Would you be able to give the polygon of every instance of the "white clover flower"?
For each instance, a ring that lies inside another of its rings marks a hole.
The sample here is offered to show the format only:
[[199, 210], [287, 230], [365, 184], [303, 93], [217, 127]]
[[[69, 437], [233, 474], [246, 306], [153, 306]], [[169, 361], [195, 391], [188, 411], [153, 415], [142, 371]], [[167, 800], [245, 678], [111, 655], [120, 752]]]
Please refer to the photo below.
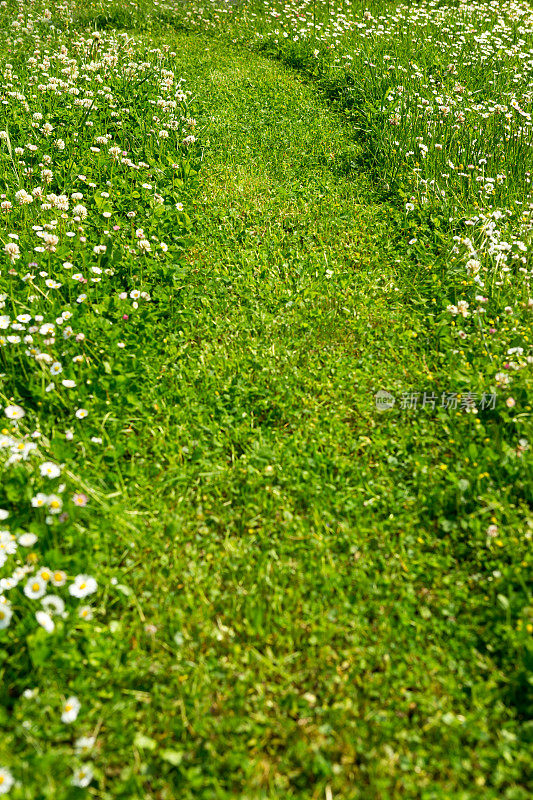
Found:
[[12, 263], [13, 263], [20, 258], [20, 249], [18, 245], [14, 242], [7, 242], [4, 247], [4, 250], [9, 257]]
[[77, 204], [72, 210], [73, 214], [83, 219], [87, 218], [88, 212], [87, 208], [83, 205], [81, 204]]
[[69, 593], [73, 596], [79, 598], [83, 598], [93, 593], [97, 590], [97, 581], [91, 576], [83, 574], [75, 576], [74, 583], [69, 586]]
[[68, 698], [63, 706], [61, 717], [61, 721], [65, 723], [71, 723], [75, 721], [78, 715], [81, 708], [81, 704], [77, 697], [72, 696]]

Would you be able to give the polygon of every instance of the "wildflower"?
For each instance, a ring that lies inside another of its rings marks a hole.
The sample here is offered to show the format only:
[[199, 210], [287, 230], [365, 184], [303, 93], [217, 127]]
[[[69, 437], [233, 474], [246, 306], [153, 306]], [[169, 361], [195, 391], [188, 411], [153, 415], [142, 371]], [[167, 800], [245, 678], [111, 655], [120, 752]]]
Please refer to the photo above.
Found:
[[12, 615], [12, 610], [10, 605], [6, 602], [0, 604], [0, 630], [9, 627], [11, 621]]
[[79, 608], [78, 612], [79, 618], [89, 621], [93, 619], [93, 608], [90, 606], [83, 606]]
[[24, 547], [30, 547], [37, 542], [38, 538], [34, 533], [28, 533], [30, 532], [21, 534], [18, 538], [18, 544]]
[[89, 737], [80, 737], [75, 741], [74, 746], [78, 754], [85, 755], [95, 746], [96, 738], [92, 736]]
[[47, 595], [41, 599], [41, 603], [44, 609], [49, 613], [60, 615], [64, 614], [65, 608], [65, 604], [63, 600], [59, 596], [53, 595]]
[[61, 718], [62, 722], [66, 723], [70, 723], [75, 721], [79, 713], [81, 706], [81, 704], [77, 697], [71, 695], [66, 701], [63, 707]]
[[24, 588], [24, 594], [30, 599], [40, 599], [46, 592], [46, 582], [42, 578], [38, 576], [33, 576], [27, 583]]
[[81, 507], [85, 507], [86, 506], [88, 502], [88, 498], [85, 494], [81, 493], [78, 493], [74, 494], [72, 499], [74, 504], [77, 506]]
[[73, 776], [70, 783], [74, 786], [82, 788], [88, 787], [93, 778], [94, 774], [92, 768], [89, 764], [85, 764], [85, 765], [75, 770]]
[[8, 769], [4, 767], [0, 767], [0, 794], [5, 794], [9, 792], [14, 783], [14, 779], [12, 775]]
[[8, 419], [16, 420], [20, 419], [25, 416], [25, 412], [20, 406], [16, 405], [10, 405], [5, 408], [4, 411], [5, 414]]
[[59, 587], [64, 586], [67, 580], [67, 575], [64, 571], [60, 570], [55, 570], [52, 574], [50, 581], [54, 587]]
[[506, 406], [509, 408], [513, 408], [516, 404], [516, 402], [514, 398], [513, 397], [509, 397], [506, 401]]
[[79, 598], [83, 598], [90, 594], [94, 593], [97, 589], [97, 581], [92, 577], [87, 575], [81, 574], [75, 577], [74, 582], [69, 588], [69, 593], [73, 596]]
[[7, 242], [4, 247], [4, 250], [9, 257], [12, 263], [13, 263], [20, 258], [20, 249], [18, 245], [14, 242]]
[[84, 419], [88, 415], [88, 411], [86, 409], [82, 408], [78, 409], [75, 413], [76, 418], [80, 419]]
[[86, 218], [88, 214], [88, 210], [85, 206], [81, 204], [77, 204], [72, 210], [74, 215], [84, 219]]
[[35, 615], [38, 623], [49, 633], [53, 632], [55, 628], [55, 624], [52, 619], [50, 615], [45, 611], [39, 610], [41, 611], [37, 611]]
[[58, 477], [61, 473], [61, 469], [55, 464], [51, 462], [43, 462], [40, 466], [40, 470], [41, 476], [45, 476], [51, 479]]
[[59, 514], [62, 509], [62, 501], [60, 497], [56, 495], [49, 495], [47, 498], [48, 511], [52, 514]]

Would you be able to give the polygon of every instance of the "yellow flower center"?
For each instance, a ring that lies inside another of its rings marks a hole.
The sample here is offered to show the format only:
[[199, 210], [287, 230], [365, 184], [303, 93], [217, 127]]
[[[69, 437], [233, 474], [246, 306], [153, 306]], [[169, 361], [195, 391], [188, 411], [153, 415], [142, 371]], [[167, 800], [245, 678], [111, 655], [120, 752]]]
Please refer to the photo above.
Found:
[[40, 584], [36, 582], [32, 586], [32, 590], [35, 592], [39, 591], [40, 587], [41, 588]]

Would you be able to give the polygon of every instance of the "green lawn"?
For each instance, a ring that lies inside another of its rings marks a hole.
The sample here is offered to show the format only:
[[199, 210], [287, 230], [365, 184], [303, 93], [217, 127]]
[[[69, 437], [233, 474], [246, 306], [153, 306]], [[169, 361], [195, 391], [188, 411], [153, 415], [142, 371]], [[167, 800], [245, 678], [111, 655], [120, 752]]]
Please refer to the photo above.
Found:
[[[88, 495], [89, 503], [60, 524], [25, 508], [36, 491], [44, 491], [26, 463], [5, 466], [4, 504], [21, 529], [40, 536], [26, 563], [92, 575], [99, 581], [90, 622], [59, 619], [50, 634], [34, 622], [35, 600], [13, 602], [14, 624], [0, 633], [4, 707], [0, 762], [16, 779], [9, 796], [17, 800], [94, 798], [370, 800], [526, 800], [530, 792], [532, 610], [529, 586], [531, 463], [525, 444], [531, 410], [524, 381], [513, 410], [476, 355], [465, 359], [443, 309], [459, 297], [464, 278], [449, 270], [446, 231], [422, 213], [409, 215], [394, 187], [385, 188], [360, 124], [329, 72], [312, 76], [306, 50], [264, 54], [212, 31], [183, 31], [178, 12], [116, 2], [107, 10], [94, 4], [74, 8], [73, 33], [38, 32], [41, 49], [59, 47], [62, 35], [84, 63], [101, 55], [76, 44], [76, 30], [118, 25], [137, 37], [118, 70], [102, 79], [131, 110], [118, 118], [96, 111], [94, 136], [120, 120], [116, 138], [135, 161], [149, 163], [149, 178], [71, 152], [54, 191], [66, 191], [79, 169], [112, 196], [89, 205], [84, 241], [68, 257], [84, 274], [93, 262], [114, 270], [80, 305], [88, 342], [75, 400], [46, 388], [30, 357], [4, 348], [2, 405], [21, 404], [27, 415], [12, 435], [40, 429], [40, 455], [63, 467], [62, 481]], [[182, 113], [197, 120], [193, 145], [156, 138], [162, 63], [192, 92]], [[6, 249], [1, 270], [7, 315], [35, 306], [77, 313], [75, 293], [31, 302], [14, 278]], [[2, 54], [18, 70], [35, 44], [33, 35], [14, 32]], [[54, 125], [82, 133], [86, 120], [52, 97], [49, 113]], [[497, 392], [496, 409], [460, 410], [465, 392]], [[15, 229], [23, 251], [34, 205], [3, 226], [2, 244]], [[0, 176], [9, 198], [18, 188], [5, 139]], [[71, 786], [72, 769], [89, 762], [94, 775], [88, 787]], [[61, 722], [61, 704], [72, 695], [82, 704], [74, 723]], [[153, 298], [136, 307], [114, 295], [140, 287]], [[26, 124], [14, 116], [6, 122], [12, 151]], [[397, 398], [393, 409], [379, 411], [374, 394], [387, 389]], [[62, 277], [63, 250], [47, 255], [49, 275]], [[140, 256], [135, 229], [143, 226], [152, 250]], [[104, 235], [106, 205], [121, 231]], [[110, 31], [100, 47], [125, 55]], [[146, 180], [165, 202], [145, 199], [141, 182]], [[459, 395], [458, 409], [442, 407], [442, 393]], [[96, 738], [87, 754], [74, 744], [81, 735]], [[91, 254], [94, 241], [109, 247], [98, 263]], [[89, 409], [88, 425], [71, 417], [81, 405]], [[134, 88], [120, 75], [132, 58]], [[64, 428], [76, 425], [74, 440], [65, 442]], [[155, 237], [170, 249], [156, 256]]]

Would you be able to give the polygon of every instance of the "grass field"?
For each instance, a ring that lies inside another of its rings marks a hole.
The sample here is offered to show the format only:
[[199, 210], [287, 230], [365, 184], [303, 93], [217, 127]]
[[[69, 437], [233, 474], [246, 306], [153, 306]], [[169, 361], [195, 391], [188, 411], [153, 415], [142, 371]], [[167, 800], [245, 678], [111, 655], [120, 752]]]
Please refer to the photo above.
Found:
[[523, 2], [241, 3], [68, 0], [59, 4], [1, 2], [0, 229], [1, 460], [0, 521], [0, 644], [1, 684], [0, 791], [14, 800], [97, 798], [287, 800], [527, 800], [531, 795], [533, 616], [531, 573], [532, 211], [533, 7]]

